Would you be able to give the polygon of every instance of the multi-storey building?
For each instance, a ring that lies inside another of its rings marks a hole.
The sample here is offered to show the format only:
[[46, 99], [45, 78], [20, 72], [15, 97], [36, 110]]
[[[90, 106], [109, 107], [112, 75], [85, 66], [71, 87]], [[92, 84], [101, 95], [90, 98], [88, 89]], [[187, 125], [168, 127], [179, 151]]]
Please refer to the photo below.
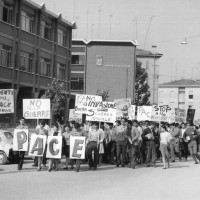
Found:
[[183, 80], [179, 80], [161, 84], [159, 86], [159, 94], [158, 101], [160, 105], [169, 105], [173, 108], [178, 108], [187, 110], [188, 108], [193, 109], [195, 109], [195, 113], [194, 120], [200, 122], [200, 109], [199, 111], [200, 103], [200, 81], [193, 80], [187, 79], [181, 79]]
[[[72, 40], [72, 52], [71, 75], [71, 90], [72, 94], [82, 93], [87, 94], [91, 94], [95, 95], [98, 90], [109, 90], [109, 101], [113, 101], [115, 99], [125, 98], [129, 98], [134, 99], [134, 92], [135, 72], [136, 58], [135, 60], [136, 50], [136, 45], [138, 44], [133, 41], [113, 40]], [[74, 102], [72, 97], [71, 102], [73, 107]]]
[[148, 78], [147, 82], [149, 86], [150, 96], [149, 101], [150, 99], [150, 103], [155, 105], [158, 104], [158, 94], [159, 76], [159, 68], [158, 59], [162, 57], [162, 54], [149, 51], [141, 49], [137, 49], [136, 52], [136, 56], [138, 60], [138, 61], [142, 62], [142, 67], [146, 69], [146, 71], [148, 74]]
[[30, 0], [0, 0], [0, 89], [15, 89], [15, 114], [1, 115], [1, 121], [13, 122], [15, 124], [17, 118], [22, 115], [22, 99], [27, 98], [37, 98], [41, 96], [48, 87], [54, 77], [55, 78], [63, 82], [64, 90], [68, 91], [69, 89], [71, 54], [72, 29], [75, 28], [75, 24], [69, 22], [62, 18], [61, 12], [57, 15], [46, 9], [45, 4], [39, 5]]

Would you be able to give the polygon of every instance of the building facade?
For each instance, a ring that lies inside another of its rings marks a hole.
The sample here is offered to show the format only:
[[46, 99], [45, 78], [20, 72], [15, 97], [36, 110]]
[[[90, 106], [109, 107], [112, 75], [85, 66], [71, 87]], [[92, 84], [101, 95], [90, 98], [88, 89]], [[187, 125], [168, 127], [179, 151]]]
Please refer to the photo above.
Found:
[[14, 89], [15, 93], [15, 113], [0, 117], [4, 120], [15, 123], [22, 114], [22, 99], [29, 98], [39, 98], [44, 92], [47, 89], [53, 78], [57, 79], [63, 82], [64, 90], [69, 91], [70, 70], [71, 56], [71, 51], [72, 29], [75, 28], [75, 24], [69, 22], [63, 19], [60, 13], [57, 15], [47, 10], [45, 4], [39, 5], [29, 0], [0, 0], [0, 79], [0, 89]]
[[141, 49], [137, 49], [136, 52], [136, 56], [138, 60], [138, 61], [142, 62], [142, 67], [146, 69], [146, 71], [148, 74], [148, 78], [147, 82], [149, 86], [150, 96], [149, 100], [152, 105], [154, 105], [158, 104], [158, 95], [159, 77], [159, 60], [162, 56], [162, 54], [155, 52], [148, 51]]
[[193, 80], [187, 79], [181, 79], [183, 80], [172, 81], [174, 82], [164, 83], [159, 85], [159, 94], [158, 101], [160, 105], [169, 105], [173, 108], [188, 109], [195, 109], [195, 112], [194, 121], [200, 123], [200, 109], [199, 111], [200, 105], [200, 81]]
[[135, 66], [136, 62], [135, 56], [136, 54], [136, 46], [137, 44], [133, 41], [126, 41], [104, 40], [92, 40], [88, 41], [84, 40], [72, 40], [72, 52], [71, 75], [71, 93], [75, 95], [76, 94], [90, 94], [95, 95], [98, 90], [109, 90], [109, 101], [113, 101], [115, 99], [125, 98], [129, 98], [134, 99]]

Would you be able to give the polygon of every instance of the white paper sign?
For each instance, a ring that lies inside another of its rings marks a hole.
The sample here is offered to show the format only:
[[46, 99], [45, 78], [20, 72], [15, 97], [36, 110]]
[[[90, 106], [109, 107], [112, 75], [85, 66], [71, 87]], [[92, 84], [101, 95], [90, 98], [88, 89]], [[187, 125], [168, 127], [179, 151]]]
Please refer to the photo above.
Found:
[[47, 136], [41, 135], [32, 134], [31, 137], [30, 143], [29, 154], [31, 156], [42, 157], [44, 153], [46, 142], [47, 138], [45, 137]]
[[16, 151], [27, 151], [28, 149], [28, 129], [14, 129], [13, 145], [13, 150]]
[[70, 159], [85, 159], [85, 137], [79, 136], [70, 136]]
[[13, 89], [0, 89], [0, 114], [10, 113], [14, 113], [14, 93]]
[[79, 123], [82, 123], [82, 114], [78, 113], [75, 113], [75, 109], [70, 109], [69, 114], [69, 121], [72, 121], [73, 120]]
[[144, 121], [146, 120], [151, 121], [152, 106], [138, 106], [137, 111], [137, 120], [140, 121]]
[[47, 143], [47, 152], [46, 157], [49, 158], [56, 158], [61, 159], [62, 147], [62, 136], [48, 136]]
[[50, 119], [50, 109], [51, 111], [50, 104], [50, 99], [23, 99], [23, 116], [27, 119]]
[[117, 109], [116, 115], [117, 119], [122, 118], [128, 118], [129, 114], [131, 111], [131, 99], [129, 98], [125, 99], [115, 99], [114, 102], [116, 103]]
[[135, 112], [136, 106], [135, 105], [131, 105], [131, 109], [129, 113], [129, 120], [134, 120], [135, 118]]
[[170, 106], [168, 105], [156, 105], [152, 106], [152, 113], [151, 120], [154, 121], [158, 121], [169, 122], [171, 117], [171, 110], [172, 110]]
[[90, 114], [91, 111], [92, 113], [94, 109], [97, 108], [102, 101], [102, 97], [101, 96], [91, 95], [76, 94], [75, 107], [75, 113]]
[[95, 110], [86, 116], [86, 120], [89, 121], [95, 121], [111, 123], [115, 123], [116, 119], [116, 103], [112, 102], [102, 102]]

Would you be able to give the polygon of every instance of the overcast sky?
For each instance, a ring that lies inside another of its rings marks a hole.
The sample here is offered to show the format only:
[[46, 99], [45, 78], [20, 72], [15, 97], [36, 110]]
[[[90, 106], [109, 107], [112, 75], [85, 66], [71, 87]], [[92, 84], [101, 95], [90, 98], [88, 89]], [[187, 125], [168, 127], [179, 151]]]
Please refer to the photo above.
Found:
[[[141, 48], [154, 51], [151, 45], [157, 45], [156, 51], [163, 54], [163, 57], [159, 60], [160, 72], [160, 83], [166, 82], [177, 79], [188, 78], [200, 79], [200, 0], [32, 0], [40, 5], [43, 1], [48, 9], [56, 13], [61, 12], [63, 17], [64, 18], [72, 22], [74, 20], [77, 22], [78, 28], [74, 33], [74, 37], [80, 39], [103, 39], [124, 40], [137, 39], [140, 44], [138, 48]], [[181, 43], [185, 38], [187, 38], [187, 45], [182, 45]], [[172, 70], [172, 78], [171, 75], [171, 68]], [[99, 18], [100, 20], [100, 27], [99, 24]]]

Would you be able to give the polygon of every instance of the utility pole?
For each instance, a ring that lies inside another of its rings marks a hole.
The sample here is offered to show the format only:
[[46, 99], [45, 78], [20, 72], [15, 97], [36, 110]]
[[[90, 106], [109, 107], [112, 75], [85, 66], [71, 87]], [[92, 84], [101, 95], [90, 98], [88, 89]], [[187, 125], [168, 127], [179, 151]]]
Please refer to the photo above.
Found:
[[98, 9], [99, 15], [99, 20], [98, 33], [98, 39], [100, 39], [100, 15], [102, 11], [101, 8], [101, 6], [99, 6], [99, 11]]
[[110, 41], [111, 39], [111, 34], [112, 36], [111, 28], [112, 22], [111, 24], [112, 16], [114, 15], [110, 14], [109, 17], [110, 15]]
[[94, 28], [94, 24], [92, 24], [91, 32], [92, 34], [92, 40], [93, 38], [93, 34]]
[[87, 28], [86, 39], [88, 39], [88, 27], [89, 29], [88, 24], [88, 19], [89, 11], [88, 9], [86, 13], [87, 15]]

